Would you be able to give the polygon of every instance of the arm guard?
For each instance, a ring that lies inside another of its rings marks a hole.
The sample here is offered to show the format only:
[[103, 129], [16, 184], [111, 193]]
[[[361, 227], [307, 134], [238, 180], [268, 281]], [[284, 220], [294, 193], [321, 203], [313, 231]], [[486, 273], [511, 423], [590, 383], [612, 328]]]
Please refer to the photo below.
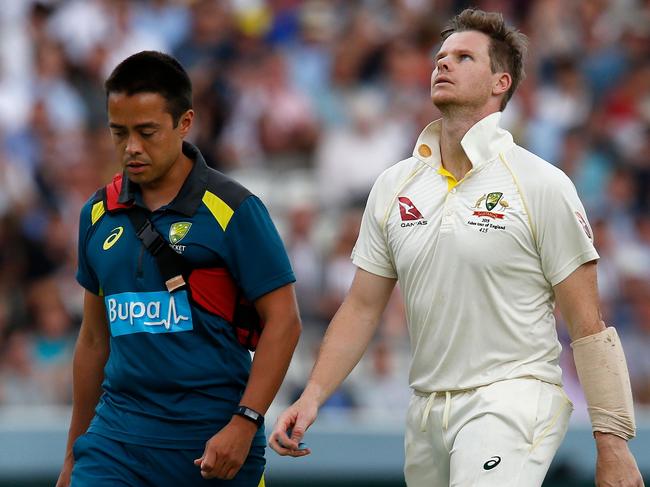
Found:
[[571, 343], [577, 372], [586, 398], [593, 431], [613, 434], [627, 440], [635, 436], [636, 430], [630, 381], [625, 357], [621, 343], [615, 328], [609, 327], [601, 332], [578, 339]]

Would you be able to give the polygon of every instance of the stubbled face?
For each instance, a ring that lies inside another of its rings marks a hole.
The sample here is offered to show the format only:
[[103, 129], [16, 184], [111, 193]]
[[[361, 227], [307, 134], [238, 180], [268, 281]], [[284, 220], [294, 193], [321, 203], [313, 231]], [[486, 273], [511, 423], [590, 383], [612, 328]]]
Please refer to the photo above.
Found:
[[431, 97], [433, 102], [441, 111], [452, 106], [482, 109], [495, 95], [500, 98], [499, 93], [495, 94], [495, 88], [499, 83], [499, 79], [503, 73], [492, 73], [490, 65], [489, 49], [490, 39], [486, 34], [476, 31], [465, 31], [452, 34], [444, 41], [435, 59], [435, 64], [431, 80]]
[[113, 142], [122, 166], [130, 180], [144, 187], [156, 187], [172, 176], [174, 165], [182, 155], [182, 141], [191, 127], [193, 112], [189, 110], [181, 116], [178, 125], [174, 127], [172, 116], [168, 111], [164, 97], [156, 93], [137, 93], [130, 96], [124, 93], [111, 93], [108, 98], [108, 119]]

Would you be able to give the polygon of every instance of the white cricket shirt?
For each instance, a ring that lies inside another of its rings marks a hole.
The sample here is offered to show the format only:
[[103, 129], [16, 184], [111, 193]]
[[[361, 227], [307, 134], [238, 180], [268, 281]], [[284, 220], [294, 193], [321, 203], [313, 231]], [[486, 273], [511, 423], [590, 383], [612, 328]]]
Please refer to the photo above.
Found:
[[383, 172], [374, 185], [368, 200], [358, 240], [352, 254], [354, 264], [370, 273], [398, 279], [404, 296], [412, 353], [409, 383], [414, 389], [425, 392], [467, 389], [506, 379], [529, 376], [561, 385], [561, 371], [558, 364], [561, 347], [555, 329], [553, 287], [582, 264], [599, 258], [592, 242], [592, 233], [574, 186], [563, 172], [514, 143], [511, 134], [498, 126], [500, 112], [490, 115], [473, 126], [460, 142], [473, 167], [459, 183], [442, 167], [439, 148], [440, 121], [432, 122], [420, 135], [412, 157], [402, 161]]

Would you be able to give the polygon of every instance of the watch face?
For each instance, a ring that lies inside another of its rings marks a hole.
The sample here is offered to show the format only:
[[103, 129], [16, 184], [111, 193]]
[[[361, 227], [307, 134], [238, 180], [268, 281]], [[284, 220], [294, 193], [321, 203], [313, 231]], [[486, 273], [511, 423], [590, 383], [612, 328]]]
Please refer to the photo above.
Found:
[[236, 411], [235, 414], [242, 416], [257, 424], [259, 428], [264, 422], [264, 417], [260, 414], [253, 410], [244, 406], [239, 406]]

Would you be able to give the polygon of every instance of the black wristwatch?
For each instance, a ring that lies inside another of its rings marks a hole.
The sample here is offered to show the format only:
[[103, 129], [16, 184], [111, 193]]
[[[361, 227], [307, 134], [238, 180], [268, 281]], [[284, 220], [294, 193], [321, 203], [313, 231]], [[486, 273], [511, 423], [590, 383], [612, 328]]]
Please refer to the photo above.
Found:
[[238, 415], [256, 424], [258, 428], [264, 424], [264, 416], [252, 409], [242, 405], [237, 407], [233, 415]]

